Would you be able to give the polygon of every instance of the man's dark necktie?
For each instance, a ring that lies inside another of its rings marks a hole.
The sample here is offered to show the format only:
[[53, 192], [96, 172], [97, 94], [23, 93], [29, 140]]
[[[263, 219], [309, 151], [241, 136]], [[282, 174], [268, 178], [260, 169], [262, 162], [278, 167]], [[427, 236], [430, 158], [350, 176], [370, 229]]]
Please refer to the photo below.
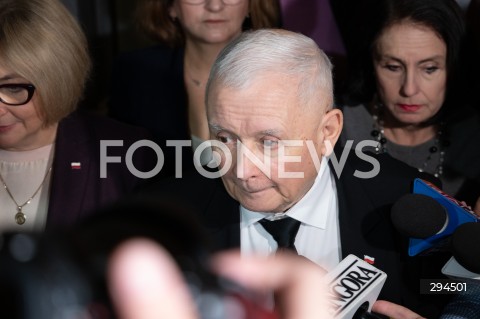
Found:
[[[258, 222], [263, 226], [263, 227], [274, 239], [277, 243], [278, 247], [276, 252], [283, 251], [287, 251], [297, 254], [297, 251], [294, 245], [296, 235], [300, 226], [301, 222], [290, 217], [287, 216], [283, 218], [271, 221], [272, 220], [263, 219]], [[280, 295], [274, 294], [275, 311], [280, 318], [280, 313], [282, 313], [282, 299]]]
[[294, 245], [296, 235], [300, 226], [301, 222], [290, 217], [286, 216], [285, 218], [274, 220], [272, 221], [265, 219], [260, 220], [259, 222], [263, 227], [274, 239], [277, 243], [278, 247], [277, 251], [284, 250], [289, 250], [298, 253]]

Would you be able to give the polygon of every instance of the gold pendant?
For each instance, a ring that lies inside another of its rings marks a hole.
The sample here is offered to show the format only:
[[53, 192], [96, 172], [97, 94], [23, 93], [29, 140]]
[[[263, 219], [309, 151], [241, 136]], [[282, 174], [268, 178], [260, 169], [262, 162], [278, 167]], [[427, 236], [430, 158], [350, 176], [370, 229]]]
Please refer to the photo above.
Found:
[[16, 223], [20, 225], [23, 225], [24, 224], [26, 220], [26, 216], [23, 212], [19, 210], [15, 216]]

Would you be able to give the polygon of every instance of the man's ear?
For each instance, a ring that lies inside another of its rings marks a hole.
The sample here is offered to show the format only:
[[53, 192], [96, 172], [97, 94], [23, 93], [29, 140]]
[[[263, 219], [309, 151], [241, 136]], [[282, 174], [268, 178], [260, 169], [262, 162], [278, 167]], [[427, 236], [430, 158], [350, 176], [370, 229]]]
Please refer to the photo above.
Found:
[[332, 153], [334, 145], [335, 145], [341, 133], [343, 126], [343, 113], [338, 109], [331, 109], [325, 113], [322, 119], [322, 123], [321, 127], [323, 138], [323, 142], [321, 146], [321, 152], [322, 156], [328, 156]]

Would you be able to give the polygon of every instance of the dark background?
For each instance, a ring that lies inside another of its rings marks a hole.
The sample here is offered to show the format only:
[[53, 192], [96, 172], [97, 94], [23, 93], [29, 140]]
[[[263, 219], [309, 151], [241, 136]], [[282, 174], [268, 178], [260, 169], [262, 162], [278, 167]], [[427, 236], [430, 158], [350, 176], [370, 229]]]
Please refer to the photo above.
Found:
[[137, 29], [133, 21], [133, 13], [136, 1], [132, 0], [61, 0], [80, 23], [87, 36], [89, 43], [89, 48], [93, 63], [93, 67], [91, 77], [88, 83], [84, 98], [79, 107], [97, 113], [106, 113], [106, 101], [108, 94], [110, 79], [111, 68], [113, 59], [119, 52], [149, 45], [150, 43]]

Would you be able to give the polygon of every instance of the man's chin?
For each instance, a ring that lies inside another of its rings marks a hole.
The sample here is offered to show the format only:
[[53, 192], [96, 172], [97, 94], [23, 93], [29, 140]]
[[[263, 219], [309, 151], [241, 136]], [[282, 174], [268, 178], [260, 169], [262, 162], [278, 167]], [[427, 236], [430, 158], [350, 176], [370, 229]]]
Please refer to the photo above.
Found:
[[278, 200], [278, 195], [274, 190], [274, 188], [267, 188], [259, 190], [247, 190], [237, 187], [233, 187], [230, 189], [227, 188], [228, 193], [236, 200], [245, 208], [252, 211], [259, 212], [274, 212], [283, 211], [279, 209], [281, 209], [283, 202], [282, 200]]
[[242, 206], [247, 209], [251, 211], [258, 212], [279, 212], [284, 211], [281, 209], [281, 205], [279, 205], [273, 202], [271, 202], [271, 198], [265, 197], [266, 198], [258, 199], [254, 200], [241, 198], [239, 201]]

